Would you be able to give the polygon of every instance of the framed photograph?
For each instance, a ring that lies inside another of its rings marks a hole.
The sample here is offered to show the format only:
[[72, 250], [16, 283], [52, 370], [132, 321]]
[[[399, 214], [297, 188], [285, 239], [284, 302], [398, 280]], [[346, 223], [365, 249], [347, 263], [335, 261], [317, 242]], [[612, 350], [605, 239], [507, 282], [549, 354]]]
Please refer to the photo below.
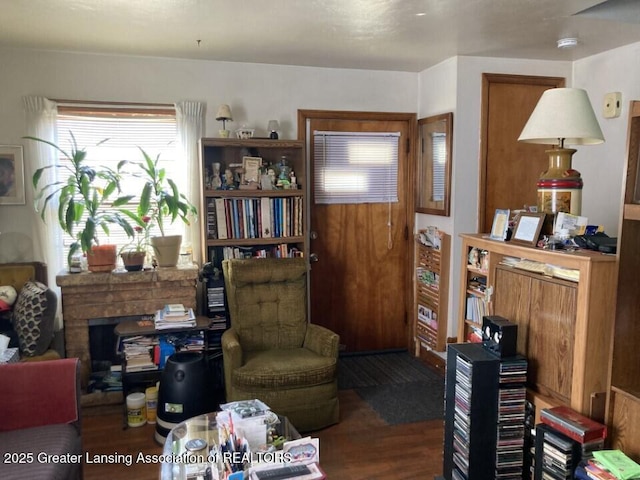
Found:
[[243, 159], [242, 166], [244, 171], [243, 178], [243, 183], [259, 182], [260, 178], [260, 169], [262, 165], [262, 157], [254, 157], [244, 156]]
[[536, 213], [526, 212], [521, 214], [514, 228], [513, 234], [511, 238], [511, 242], [531, 246], [536, 246], [539, 238], [543, 223], [544, 223], [545, 213]]
[[509, 221], [510, 209], [496, 209], [493, 222], [492, 227], [490, 234], [490, 239], [502, 241], [506, 240]]
[[25, 205], [25, 199], [24, 170], [23, 153], [23, 147], [12, 145], [0, 145], [0, 205]]

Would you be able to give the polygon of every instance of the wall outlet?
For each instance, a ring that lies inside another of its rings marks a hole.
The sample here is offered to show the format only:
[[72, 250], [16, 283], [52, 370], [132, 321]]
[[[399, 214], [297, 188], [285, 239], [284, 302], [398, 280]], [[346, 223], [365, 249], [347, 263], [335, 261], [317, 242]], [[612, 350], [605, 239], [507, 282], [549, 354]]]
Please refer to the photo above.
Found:
[[604, 118], [614, 118], [620, 116], [621, 112], [621, 92], [611, 92], [604, 95], [603, 114]]

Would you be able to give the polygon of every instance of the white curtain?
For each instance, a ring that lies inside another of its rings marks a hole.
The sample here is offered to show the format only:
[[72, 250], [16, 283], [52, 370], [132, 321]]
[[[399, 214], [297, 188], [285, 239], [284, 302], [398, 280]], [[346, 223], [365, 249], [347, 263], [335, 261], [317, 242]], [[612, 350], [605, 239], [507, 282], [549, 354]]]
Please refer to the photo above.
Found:
[[[49, 207], [45, 213], [43, 222], [35, 208], [29, 209], [29, 221], [32, 227], [32, 235], [34, 246], [34, 260], [46, 262], [48, 270], [48, 285], [58, 296], [57, 328], [61, 328], [61, 295], [60, 290], [56, 285], [55, 278], [66, 266], [61, 260], [60, 254], [63, 250], [62, 237], [62, 231], [57, 221], [57, 206], [50, 203]], [[23, 103], [26, 114], [26, 135], [57, 143], [56, 125], [57, 109], [56, 103], [43, 97], [35, 96], [23, 97]], [[25, 139], [25, 183], [28, 201], [33, 202], [36, 196], [31, 179], [36, 170], [44, 166], [56, 164], [57, 155], [55, 149], [41, 142]], [[46, 170], [39, 182], [39, 186], [50, 184], [56, 180], [55, 168]]]
[[191, 244], [193, 253], [193, 261], [197, 264], [201, 264], [201, 247], [199, 222], [203, 221], [205, 213], [200, 211], [201, 200], [200, 195], [200, 187], [201, 179], [199, 165], [198, 142], [203, 135], [206, 103], [190, 101], [183, 101], [175, 103], [177, 125], [178, 149], [181, 158], [185, 159], [186, 165], [183, 171], [186, 176], [186, 187], [185, 195], [198, 209], [198, 222], [192, 222], [191, 227], [186, 229], [183, 244]]

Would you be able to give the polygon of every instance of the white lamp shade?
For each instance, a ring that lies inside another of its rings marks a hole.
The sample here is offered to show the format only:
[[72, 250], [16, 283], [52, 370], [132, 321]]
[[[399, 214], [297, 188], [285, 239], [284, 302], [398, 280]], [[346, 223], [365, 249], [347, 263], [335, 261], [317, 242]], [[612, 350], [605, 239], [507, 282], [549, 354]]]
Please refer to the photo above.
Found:
[[279, 124], [278, 120], [269, 120], [267, 129], [271, 132], [276, 131], [279, 129]]
[[523, 142], [553, 145], [590, 145], [604, 143], [604, 138], [586, 91], [582, 89], [572, 88], [553, 88], [545, 91], [541, 97], [518, 139]]
[[232, 120], [231, 110], [230, 109], [229, 105], [223, 104], [218, 107], [218, 108], [216, 116], [216, 120], [220, 121], [221, 120]]

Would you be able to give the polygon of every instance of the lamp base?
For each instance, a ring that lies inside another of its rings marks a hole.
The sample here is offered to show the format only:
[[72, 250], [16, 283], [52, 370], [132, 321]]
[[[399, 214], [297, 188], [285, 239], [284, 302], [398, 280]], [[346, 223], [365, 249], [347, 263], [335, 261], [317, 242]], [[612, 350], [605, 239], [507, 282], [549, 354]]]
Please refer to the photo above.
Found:
[[538, 211], [553, 215], [559, 212], [564, 212], [580, 216], [583, 183], [579, 172], [571, 168], [571, 159], [575, 149], [558, 148], [546, 151], [549, 156], [549, 169], [541, 175], [537, 183], [538, 191]]
[[229, 134], [230, 134], [229, 130], [221, 129], [223, 130], [219, 130], [219, 134], [220, 138], [229, 138]]

